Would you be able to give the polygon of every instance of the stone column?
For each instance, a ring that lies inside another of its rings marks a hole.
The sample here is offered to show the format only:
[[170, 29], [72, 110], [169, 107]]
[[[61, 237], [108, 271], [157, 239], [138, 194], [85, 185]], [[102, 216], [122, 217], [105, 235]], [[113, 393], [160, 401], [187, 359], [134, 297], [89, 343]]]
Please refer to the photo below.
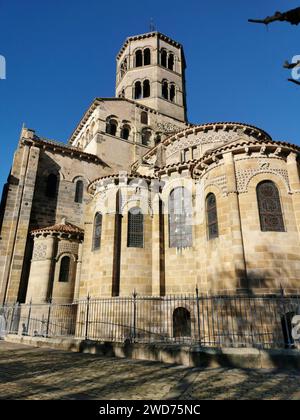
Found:
[[298, 230], [299, 234], [300, 232], [300, 185], [298, 167], [297, 158], [297, 154], [294, 152], [292, 152], [288, 155], [287, 160], [287, 165], [288, 175], [290, 187], [292, 194], [292, 199], [295, 217]]
[[160, 259], [161, 258], [160, 251], [160, 223], [159, 204], [159, 200], [155, 200], [153, 203], [152, 231], [152, 295], [156, 296], [160, 296], [161, 292]]
[[45, 303], [49, 295], [51, 284], [53, 280], [53, 268], [56, 245], [56, 237], [50, 235], [46, 236], [39, 236], [35, 237], [34, 242], [33, 256], [31, 264], [26, 300], [28, 304], [32, 299], [32, 303]]
[[76, 271], [75, 284], [74, 292], [74, 296], [73, 300], [75, 301], [79, 299], [79, 291], [80, 285], [81, 271], [82, 263], [83, 247], [83, 243], [79, 243], [78, 251], [78, 255]]
[[237, 289], [238, 288], [248, 288], [247, 271], [242, 229], [239, 201], [235, 171], [235, 167], [233, 154], [231, 152], [224, 154], [225, 169], [227, 188], [227, 199], [229, 204], [230, 218], [229, 217], [232, 241], [231, 254], [232, 252], [232, 260], [233, 280], [235, 279]]

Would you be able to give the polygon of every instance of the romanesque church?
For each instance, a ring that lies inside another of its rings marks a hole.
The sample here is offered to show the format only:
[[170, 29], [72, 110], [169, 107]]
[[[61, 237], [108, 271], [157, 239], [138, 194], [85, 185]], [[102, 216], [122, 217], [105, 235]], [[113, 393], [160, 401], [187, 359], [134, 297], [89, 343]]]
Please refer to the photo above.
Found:
[[282, 288], [290, 294], [300, 286], [300, 206], [299, 147], [270, 137], [265, 131], [249, 124], [235, 122], [191, 123], [187, 121], [185, 77], [186, 62], [182, 45], [159, 31], [128, 37], [117, 55], [115, 98], [95, 98], [78, 123], [66, 144], [47, 139], [32, 129], [23, 128], [2, 198], [0, 218], [0, 303], [28, 302], [41, 303], [51, 300], [60, 303], [75, 302], [88, 296], [99, 297], [130, 296], [133, 291], [142, 296], [161, 296], [194, 292], [196, 286], [201, 292], [244, 291], [272, 293]]

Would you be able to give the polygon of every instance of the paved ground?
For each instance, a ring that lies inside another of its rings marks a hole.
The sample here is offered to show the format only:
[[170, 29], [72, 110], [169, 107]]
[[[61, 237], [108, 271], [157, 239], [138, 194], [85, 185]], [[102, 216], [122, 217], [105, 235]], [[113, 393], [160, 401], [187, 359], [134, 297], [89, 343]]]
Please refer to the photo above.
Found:
[[153, 362], [134, 361], [125, 359], [107, 358], [85, 354], [71, 353], [48, 349], [39, 349], [0, 341], [0, 399], [169, 399], [300, 399], [300, 372], [224, 369], [192, 369]]

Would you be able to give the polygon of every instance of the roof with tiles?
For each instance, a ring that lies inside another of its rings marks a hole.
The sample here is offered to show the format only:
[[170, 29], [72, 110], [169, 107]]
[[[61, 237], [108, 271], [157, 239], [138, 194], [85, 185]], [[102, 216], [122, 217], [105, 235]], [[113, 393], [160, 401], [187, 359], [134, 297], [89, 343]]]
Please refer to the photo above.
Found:
[[87, 153], [77, 148], [65, 143], [49, 139], [42, 137], [37, 136], [39, 135], [34, 135], [34, 138], [23, 138], [22, 141], [24, 142], [33, 143], [37, 146], [46, 148], [48, 147], [54, 150], [56, 149], [74, 156], [98, 163], [102, 164], [104, 166], [108, 166], [102, 159], [97, 156], [93, 154]]
[[82, 235], [84, 234], [84, 230], [73, 224], [68, 222], [67, 223], [65, 219], [63, 219], [61, 223], [48, 227], [35, 229], [31, 231], [31, 234], [36, 235], [36, 234], [53, 233], [61, 233], [69, 235]]

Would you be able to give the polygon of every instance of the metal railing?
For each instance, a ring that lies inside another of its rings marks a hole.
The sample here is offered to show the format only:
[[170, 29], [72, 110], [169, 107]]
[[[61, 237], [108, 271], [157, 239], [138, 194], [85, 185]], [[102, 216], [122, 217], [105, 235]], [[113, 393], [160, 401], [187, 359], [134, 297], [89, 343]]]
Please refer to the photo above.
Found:
[[89, 296], [85, 299], [71, 304], [59, 304], [51, 302], [44, 304], [20, 304], [0, 306], [0, 323], [5, 333], [44, 337], [70, 337], [102, 341], [148, 343], [158, 343], [197, 344], [204, 347], [226, 347], [293, 348], [295, 344], [292, 334], [292, 317], [300, 312], [300, 294], [288, 295], [235, 295], [231, 294], [209, 295], [200, 295], [197, 289], [194, 295], [169, 296], [159, 297], [133, 295], [129, 297], [103, 298], [94, 299]]

